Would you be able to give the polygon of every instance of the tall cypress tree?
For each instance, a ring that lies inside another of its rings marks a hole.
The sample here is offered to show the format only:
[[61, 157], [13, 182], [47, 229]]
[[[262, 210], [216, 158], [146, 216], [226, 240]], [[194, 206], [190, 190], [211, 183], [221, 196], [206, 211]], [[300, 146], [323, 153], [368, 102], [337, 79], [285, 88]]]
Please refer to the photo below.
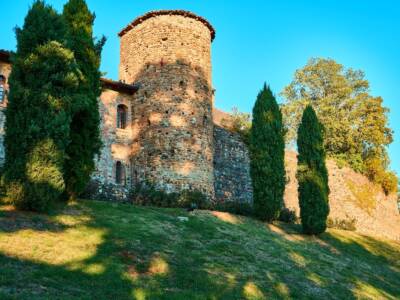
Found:
[[47, 210], [52, 203], [60, 197], [64, 190], [63, 170], [65, 149], [69, 141], [70, 112], [72, 101], [71, 95], [76, 93], [80, 75], [74, 59], [73, 53], [63, 46], [65, 31], [65, 27], [62, 19], [54, 9], [40, 1], [35, 1], [25, 19], [23, 27], [16, 30], [17, 50], [13, 58], [13, 66], [9, 81], [10, 87], [9, 103], [6, 111], [5, 138], [5, 145], [6, 159], [4, 169], [4, 177], [9, 200], [19, 208], [40, 211]]
[[254, 211], [257, 217], [263, 220], [271, 221], [277, 219], [280, 211], [283, 206], [283, 197], [285, 185], [284, 150], [285, 146], [284, 139], [284, 130], [281, 111], [271, 90], [265, 83], [263, 88], [259, 93], [253, 109], [253, 115], [252, 126], [250, 136], [251, 164], [251, 175], [254, 193]]
[[85, 0], [69, 0], [64, 7], [63, 14], [64, 19], [67, 25], [67, 45], [74, 53], [75, 57], [83, 76], [83, 80], [80, 83], [78, 92], [74, 95], [73, 110], [73, 116], [70, 128], [71, 141], [67, 148], [67, 158], [65, 164], [65, 179], [69, 198], [74, 198], [80, 194], [85, 188], [95, 167], [94, 159], [95, 155], [99, 153], [101, 147], [100, 126], [100, 118], [98, 104], [98, 98], [101, 92], [100, 79], [101, 74], [99, 70], [101, 50], [105, 40], [104, 36], [98, 43], [95, 43], [93, 35], [93, 24], [96, 17], [89, 10], [86, 4]]
[[297, 142], [298, 150], [298, 168], [297, 173], [300, 210], [301, 220], [304, 233], [309, 234], [320, 234], [326, 230], [326, 222], [329, 211], [328, 195], [329, 197], [328, 174], [325, 162], [325, 154], [323, 136], [323, 126], [319, 121], [312, 106], [308, 105], [304, 110], [301, 122], [298, 131], [298, 138]]

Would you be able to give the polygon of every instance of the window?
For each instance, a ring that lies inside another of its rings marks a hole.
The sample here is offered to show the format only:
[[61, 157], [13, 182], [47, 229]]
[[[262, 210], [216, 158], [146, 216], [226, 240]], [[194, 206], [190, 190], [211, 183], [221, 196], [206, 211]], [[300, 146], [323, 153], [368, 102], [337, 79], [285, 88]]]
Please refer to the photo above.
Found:
[[118, 184], [125, 185], [125, 168], [123, 164], [119, 161], [117, 161], [116, 166], [116, 183]]
[[5, 76], [0, 74], [0, 102], [4, 102], [2, 101], [4, 100], [6, 91], [5, 90]]
[[128, 110], [126, 106], [124, 105], [118, 105], [117, 110], [117, 128], [124, 129], [126, 128], [127, 124], [127, 110]]

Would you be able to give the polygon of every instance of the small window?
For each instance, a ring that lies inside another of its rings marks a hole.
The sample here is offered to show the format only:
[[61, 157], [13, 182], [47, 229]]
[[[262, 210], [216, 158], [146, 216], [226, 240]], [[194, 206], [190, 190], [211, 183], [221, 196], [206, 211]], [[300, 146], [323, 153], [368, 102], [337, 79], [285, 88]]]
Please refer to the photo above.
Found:
[[127, 112], [128, 110], [126, 106], [124, 105], [118, 105], [117, 110], [117, 128], [124, 129], [126, 128], [127, 124]]
[[3, 102], [5, 97], [6, 92], [5, 89], [5, 76], [0, 74], [0, 102]]
[[116, 166], [116, 183], [118, 184], [125, 185], [125, 168], [123, 164], [119, 161], [117, 161]]

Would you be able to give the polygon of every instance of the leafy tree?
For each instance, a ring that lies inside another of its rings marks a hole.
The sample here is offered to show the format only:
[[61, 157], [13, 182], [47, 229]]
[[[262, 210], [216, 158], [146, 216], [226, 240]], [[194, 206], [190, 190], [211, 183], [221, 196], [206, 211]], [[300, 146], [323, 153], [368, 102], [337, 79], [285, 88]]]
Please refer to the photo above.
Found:
[[298, 148], [298, 164], [297, 177], [299, 184], [298, 188], [299, 194], [300, 213], [303, 230], [305, 234], [320, 234], [326, 230], [326, 223], [329, 212], [328, 195], [329, 197], [328, 174], [325, 162], [325, 154], [323, 136], [323, 126], [319, 121], [311, 105], [307, 105], [305, 109], [299, 127], [297, 136], [298, 136], [297, 144]]
[[288, 130], [287, 143], [293, 143], [296, 138], [296, 132], [304, 109], [308, 104], [312, 105], [325, 128], [325, 148], [328, 156], [334, 158], [339, 162], [348, 164], [354, 169], [367, 175], [371, 178], [366, 162], [371, 159], [378, 160], [379, 164], [374, 165], [382, 171], [381, 176], [393, 178], [394, 175], [386, 174], [389, 163], [387, 152], [387, 146], [393, 141], [392, 130], [388, 127], [387, 108], [383, 107], [381, 97], [374, 97], [369, 94], [369, 84], [362, 71], [345, 68], [331, 59], [311, 59], [304, 68], [296, 71], [293, 81], [283, 90], [282, 94], [286, 100], [282, 108], [285, 124]]
[[263, 88], [259, 93], [253, 109], [253, 117], [250, 135], [251, 167], [251, 175], [254, 193], [254, 210], [256, 215], [262, 220], [272, 221], [278, 218], [280, 210], [283, 206], [283, 197], [285, 185], [284, 150], [285, 146], [284, 139], [284, 130], [281, 111], [271, 90], [264, 84]]
[[228, 128], [232, 131], [238, 133], [245, 144], [249, 145], [250, 141], [251, 119], [251, 114], [242, 112], [241, 113], [237, 107], [233, 107], [229, 118], [227, 119], [222, 119], [223, 126], [227, 127]]
[[5, 138], [5, 147], [6, 157], [4, 178], [6, 185], [8, 199], [18, 207], [24, 209], [40, 211], [46, 210], [63, 193], [65, 186], [63, 178], [63, 170], [65, 149], [69, 141], [70, 112], [72, 101], [71, 97], [77, 90], [80, 74], [75, 62], [73, 53], [62, 45], [65, 29], [61, 17], [49, 6], [40, 1], [35, 1], [30, 9], [25, 19], [23, 27], [16, 29], [17, 45], [17, 50], [13, 58], [13, 67], [9, 81], [10, 86], [9, 103], [6, 111]]
[[104, 36], [100, 41], [96, 43], [93, 36], [93, 24], [96, 16], [90, 12], [86, 4], [85, 0], [69, 0], [64, 7], [63, 14], [64, 19], [67, 25], [67, 45], [74, 53], [78, 65], [82, 73], [83, 80], [80, 82], [78, 92], [74, 95], [72, 111], [73, 115], [70, 130], [71, 141], [66, 150], [67, 156], [65, 163], [65, 177], [67, 193], [70, 198], [74, 198], [82, 192], [83, 192], [95, 167], [94, 159], [95, 155], [99, 153], [101, 147], [100, 124], [100, 118], [98, 106], [98, 98], [101, 92], [100, 79], [101, 74], [99, 70], [101, 49], [105, 41]]

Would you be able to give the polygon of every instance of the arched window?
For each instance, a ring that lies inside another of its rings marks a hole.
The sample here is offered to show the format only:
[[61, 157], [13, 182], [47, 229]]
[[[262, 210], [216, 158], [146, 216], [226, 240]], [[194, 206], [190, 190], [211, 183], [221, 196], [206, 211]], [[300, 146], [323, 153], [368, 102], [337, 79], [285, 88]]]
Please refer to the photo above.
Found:
[[0, 75], [0, 103], [3, 102], [3, 101], [5, 97], [6, 92], [5, 89], [5, 76], [1, 74]]
[[117, 161], [116, 166], [115, 173], [116, 171], [116, 183], [118, 184], [125, 185], [125, 168], [123, 164], [119, 161]]
[[127, 113], [128, 109], [125, 105], [120, 104], [117, 108], [117, 128], [124, 129], [126, 128], [127, 124]]

